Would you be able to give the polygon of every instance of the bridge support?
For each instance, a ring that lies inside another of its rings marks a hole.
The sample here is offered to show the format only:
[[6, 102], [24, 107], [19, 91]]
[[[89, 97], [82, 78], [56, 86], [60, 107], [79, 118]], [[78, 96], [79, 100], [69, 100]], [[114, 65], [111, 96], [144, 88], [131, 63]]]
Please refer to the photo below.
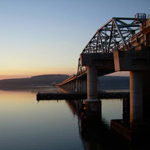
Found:
[[101, 112], [101, 102], [98, 98], [98, 94], [97, 79], [97, 68], [92, 66], [87, 66], [87, 100], [85, 101], [86, 111], [88, 115], [93, 116], [97, 115], [98, 113], [100, 116]]
[[144, 121], [150, 120], [150, 115], [148, 115], [150, 111], [150, 106], [149, 108], [150, 101], [149, 103], [150, 93], [150, 58], [149, 60], [150, 53], [149, 49], [145, 50], [124, 51], [117, 51], [113, 53], [114, 57], [115, 72], [116, 71], [130, 71], [130, 122], [131, 124]]
[[140, 122], [143, 121], [143, 86], [142, 75], [142, 71], [130, 71], [130, 122], [131, 124], [136, 122]]
[[91, 102], [95, 101], [99, 101], [98, 97], [98, 93], [97, 80], [97, 68], [92, 66], [87, 66], [87, 100], [88, 102], [93, 101]]
[[144, 121], [146, 121], [150, 122], [150, 71], [143, 71], [143, 113]]

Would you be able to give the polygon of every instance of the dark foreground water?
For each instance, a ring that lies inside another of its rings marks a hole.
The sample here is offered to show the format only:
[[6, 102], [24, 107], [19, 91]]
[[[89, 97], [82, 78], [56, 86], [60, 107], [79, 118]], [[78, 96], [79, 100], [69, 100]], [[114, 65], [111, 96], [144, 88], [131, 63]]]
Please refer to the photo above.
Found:
[[107, 150], [116, 149], [120, 150], [127, 149], [125, 150], [139, 149], [143, 150], [143, 148], [132, 145], [127, 141], [119, 137], [115, 134], [112, 134], [110, 126], [110, 119], [122, 119], [122, 100], [119, 99], [115, 100], [102, 100], [102, 123], [97, 127], [96, 125], [86, 126], [82, 126], [81, 122], [81, 118], [76, 110], [71, 103], [64, 100], [58, 101], [54, 100], [50, 101], [43, 101], [37, 102], [36, 97], [36, 93], [15, 91], [0, 91], [0, 150]]

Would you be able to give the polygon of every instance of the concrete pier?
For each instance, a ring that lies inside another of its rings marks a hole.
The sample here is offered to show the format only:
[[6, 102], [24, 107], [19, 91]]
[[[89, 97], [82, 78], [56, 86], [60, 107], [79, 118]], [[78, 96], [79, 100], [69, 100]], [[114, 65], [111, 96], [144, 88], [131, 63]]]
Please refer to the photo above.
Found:
[[142, 71], [130, 71], [130, 123], [140, 122], [143, 121], [143, 88], [142, 81], [143, 83], [142, 78]]
[[87, 100], [88, 102], [93, 101], [91, 102], [95, 101], [99, 101], [98, 97], [98, 93], [97, 80], [97, 68], [92, 66], [87, 66]]

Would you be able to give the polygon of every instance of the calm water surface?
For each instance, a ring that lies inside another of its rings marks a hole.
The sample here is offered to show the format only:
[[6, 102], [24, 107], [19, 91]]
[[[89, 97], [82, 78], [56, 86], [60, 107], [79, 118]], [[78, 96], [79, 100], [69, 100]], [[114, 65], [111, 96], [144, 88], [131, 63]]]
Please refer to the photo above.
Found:
[[114, 138], [110, 132], [110, 119], [122, 119], [122, 100], [102, 100], [102, 125], [94, 130], [88, 131], [90, 130], [81, 131], [81, 118], [77, 114], [76, 110], [69, 104], [65, 100], [57, 101], [56, 100], [50, 101], [44, 101], [36, 102], [36, 93], [27, 92], [7, 91], [0, 91], [0, 150], [98, 150], [123, 149], [131, 150], [130, 146], [126, 144], [124, 140], [122, 144], [121, 141], [114, 140]]

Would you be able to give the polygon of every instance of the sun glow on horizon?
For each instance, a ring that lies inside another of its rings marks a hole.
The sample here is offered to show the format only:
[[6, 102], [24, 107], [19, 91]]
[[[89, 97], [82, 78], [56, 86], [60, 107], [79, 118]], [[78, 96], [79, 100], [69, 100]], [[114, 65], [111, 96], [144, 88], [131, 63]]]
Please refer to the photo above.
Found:
[[[135, 13], [141, 12], [149, 14], [150, 1], [146, 0], [146, 1], [137, 0], [135, 8], [135, 2], [131, 2], [130, 0], [122, 1], [115, 0], [112, 2], [111, 0], [103, 1], [97, 1], [97, 2], [88, 0], [88, 2], [84, 1], [68, 1], [70, 0], [63, 1], [59, 0], [59, 2], [55, 1], [48, 0], [44, 1], [40, 0], [37, 1], [33, 0], [28, 0], [24, 1], [16, 0], [14, 1], [10, 0], [7, 1], [1, 1], [0, 10], [1, 23], [0, 24], [0, 32], [1, 34], [0, 39], [1, 43], [0, 46], [1, 54], [0, 65], [1, 63], [0, 72], [0, 78], [15, 77], [25, 77], [37, 75], [48, 74], [69, 74], [69, 75], [77, 73], [78, 61], [79, 56], [83, 49], [97, 30], [113, 17], [134, 17]], [[129, 11], [126, 11], [126, 5]], [[105, 17], [103, 16], [105, 11]], [[130, 3], [130, 5], [126, 4]]]

